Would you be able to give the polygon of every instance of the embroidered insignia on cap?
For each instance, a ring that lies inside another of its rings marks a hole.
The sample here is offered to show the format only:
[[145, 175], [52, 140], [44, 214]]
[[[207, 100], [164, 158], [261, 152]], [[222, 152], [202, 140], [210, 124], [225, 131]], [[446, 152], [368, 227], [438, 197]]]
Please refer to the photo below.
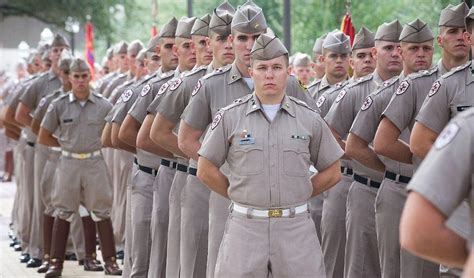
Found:
[[180, 78], [175, 79], [171, 80], [169, 89], [171, 90], [169, 91], [173, 91], [175, 90], [179, 87], [182, 82], [182, 79]]
[[121, 98], [123, 102], [128, 102], [126, 101], [130, 100], [131, 96], [133, 95], [133, 91], [130, 89], [126, 90], [122, 95]]
[[162, 95], [168, 88], [169, 86], [170, 88], [170, 83], [169, 81], [167, 82], [162, 85], [157, 93], [157, 95]]
[[324, 96], [321, 96], [318, 100], [316, 104], [319, 109], [324, 103], [326, 99]]
[[141, 92], [141, 96], [143, 97], [147, 95], [150, 91], [151, 90], [151, 86], [150, 84], [146, 84], [143, 88]]
[[222, 115], [221, 113], [217, 113], [215, 116], [213, 121], [211, 125], [211, 130], [214, 130], [220, 122], [222, 119]]
[[192, 96], [195, 96], [198, 92], [200, 89], [202, 85], [201, 79], [200, 81], [199, 79], [195, 87], [192, 92]]
[[341, 90], [335, 100], [336, 103], [339, 103], [345, 96], [347, 92], [345, 91], [347, 90], [342, 89], [344, 90]]
[[46, 102], [46, 98], [42, 98], [39, 103], [38, 105], [39, 107], [43, 107]]
[[436, 148], [436, 149], [440, 149], [444, 147], [450, 143], [455, 137], [458, 133], [460, 128], [457, 124], [453, 123], [452, 123], [447, 126], [446, 126], [438, 137], [434, 144]]
[[428, 94], [429, 97], [431, 97], [437, 93], [441, 85], [441, 83], [438, 79], [438, 81], [435, 81], [432, 86]]
[[364, 101], [364, 102], [361, 107], [361, 110], [364, 111], [368, 109], [372, 104], [373, 103], [373, 99], [369, 96], [367, 96], [365, 100]]
[[396, 91], [396, 95], [400, 95], [404, 93], [405, 91], [406, 93], [406, 91], [410, 85], [406, 80], [402, 82], [401, 82], [399, 86]]

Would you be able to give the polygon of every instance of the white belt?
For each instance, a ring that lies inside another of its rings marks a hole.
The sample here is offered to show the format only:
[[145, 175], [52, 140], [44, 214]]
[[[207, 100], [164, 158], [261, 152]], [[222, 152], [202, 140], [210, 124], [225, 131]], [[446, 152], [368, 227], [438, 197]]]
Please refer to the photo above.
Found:
[[100, 150], [88, 153], [74, 153], [66, 151], [63, 150], [61, 153], [63, 156], [70, 157], [72, 158], [81, 160], [101, 156], [101, 152]]
[[257, 217], [275, 218], [286, 217], [291, 217], [291, 211], [294, 210], [294, 215], [306, 212], [309, 212], [309, 208], [308, 204], [304, 204], [293, 208], [284, 208], [262, 209], [258, 209], [250, 208], [233, 203], [232, 206], [232, 210], [242, 214]]
[[59, 147], [52, 147], [50, 148], [52, 151], [59, 152], [61, 151], [61, 148]]

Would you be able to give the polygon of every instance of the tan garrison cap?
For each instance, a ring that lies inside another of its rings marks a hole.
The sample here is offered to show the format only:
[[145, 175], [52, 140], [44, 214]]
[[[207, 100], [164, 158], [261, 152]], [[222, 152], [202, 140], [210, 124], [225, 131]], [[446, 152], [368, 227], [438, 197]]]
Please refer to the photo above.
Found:
[[306, 67], [310, 66], [311, 62], [311, 59], [309, 55], [304, 53], [296, 53], [293, 61], [292, 65], [296, 67]]
[[333, 52], [341, 54], [350, 53], [351, 51], [350, 38], [339, 30], [335, 30], [329, 33], [328, 33], [323, 43], [322, 48]]
[[209, 30], [218, 34], [218, 35], [225, 36], [229, 35], [231, 32], [231, 25], [235, 11], [234, 7], [226, 1], [222, 3], [216, 8], [215, 8], [211, 17], [209, 25]]
[[380, 41], [399, 42], [399, 40], [400, 34], [403, 28], [399, 21], [397, 20], [392, 20], [394, 21], [387, 23], [380, 24], [375, 35], [375, 41], [380, 40]]
[[268, 60], [284, 55], [289, 53], [286, 48], [280, 40], [275, 36], [270, 36], [266, 34], [261, 34], [256, 40], [252, 48], [251, 53], [251, 58], [258, 60]]
[[207, 37], [209, 32], [209, 28], [210, 16], [211, 15], [207, 14], [200, 18], [196, 18], [196, 19], [193, 26], [192, 27], [191, 32], [191, 36], [197, 35], [198, 36], [203, 36]]
[[322, 36], [316, 39], [313, 48], [313, 52], [317, 54], [322, 54], [322, 45], [327, 35], [327, 33]]
[[251, 34], [266, 31], [267, 25], [262, 9], [250, 0], [249, 0], [241, 6], [238, 7], [236, 11], [233, 19], [231, 25], [232, 30], [236, 30], [243, 33]]
[[112, 59], [114, 54], [113, 49], [113, 47], [109, 47], [106, 52], [106, 57], [109, 61], [110, 60]]
[[[465, 18], [465, 22], [466, 28], [470, 29], [469, 27], [469, 23], [471, 23], [474, 19], [474, 7], [472, 7], [469, 11], [466, 17]], [[467, 31], [471, 32], [471, 30], [469, 30]]]
[[143, 48], [143, 49], [140, 50], [138, 54], [137, 53], [136, 61], [140, 62], [144, 62], [145, 58], [146, 58], [146, 54], [147, 50]]
[[461, 28], [465, 27], [464, 17], [468, 14], [469, 10], [469, 8], [465, 2], [463, 2], [459, 4], [455, 6], [454, 6], [450, 4], [444, 9], [440, 12], [439, 26], [454, 27], [461, 27]]
[[375, 36], [373, 32], [363, 26], [362, 26], [360, 30], [355, 36], [352, 48], [353, 51], [358, 49], [371, 48], [375, 46], [375, 39], [374, 41]]
[[182, 17], [178, 22], [175, 34], [175, 37], [183, 38], [187, 39], [191, 39], [191, 31], [193, 26], [196, 19], [196, 17], [192, 17], [190, 18], [186, 17]]
[[89, 67], [85, 60], [84, 60], [80, 58], [75, 58], [71, 60], [70, 71], [73, 72], [79, 72], [90, 71]]
[[58, 33], [57, 33], [54, 38], [51, 44], [51, 47], [65, 47], [69, 48], [70, 46], [68, 42], [65, 38], [65, 37]]
[[405, 25], [400, 35], [400, 41], [403, 42], [419, 43], [427, 41], [432, 40], [434, 37], [433, 33], [428, 25], [419, 19], [417, 19]]
[[113, 50], [114, 55], [123, 54], [127, 54], [128, 44], [128, 43], [124, 41], [120, 41], [122, 42], [117, 43], [114, 48], [114, 52]]
[[175, 38], [176, 28], [177, 28], [178, 20], [174, 17], [172, 18], [171, 18], [169, 22], [164, 25], [158, 35], [159, 38], [167, 37], [170, 38]]
[[159, 41], [160, 39], [159, 35], [157, 35], [153, 37], [148, 41], [148, 42], [146, 47], [148, 52], [149, 51], [155, 52], [155, 47], [159, 45]]
[[130, 55], [134, 55], [136, 56], [143, 48], [143, 44], [142, 42], [138, 40], [131, 41], [127, 49], [127, 53]]
[[58, 65], [59, 69], [65, 71], [69, 71], [71, 62], [73, 58], [73, 57], [70, 51], [68, 50], [63, 50], [61, 53], [60, 59], [58, 61]]

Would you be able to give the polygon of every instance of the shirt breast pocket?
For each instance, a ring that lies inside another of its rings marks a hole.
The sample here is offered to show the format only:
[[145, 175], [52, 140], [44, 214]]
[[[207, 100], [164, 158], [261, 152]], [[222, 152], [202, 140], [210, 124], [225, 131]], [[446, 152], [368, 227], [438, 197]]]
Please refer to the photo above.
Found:
[[60, 120], [60, 131], [59, 138], [66, 141], [70, 140], [72, 138], [74, 131], [76, 128], [76, 119], [70, 118], [64, 118]]
[[101, 136], [104, 123], [104, 120], [94, 119], [89, 119], [87, 120], [88, 132], [88, 137], [93, 138], [100, 138]]
[[234, 154], [235, 154], [233, 161], [234, 167], [236, 172], [242, 175], [256, 175], [262, 173], [264, 160], [264, 150], [262, 144], [253, 144], [249, 145], [239, 145], [235, 146]]
[[308, 144], [308, 140], [301, 140], [301, 142], [296, 142], [297, 140], [285, 142], [283, 146], [283, 161], [284, 173], [289, 176], [296, 176], [301, 177], [308, 176], [309, 174], [310, 157]]

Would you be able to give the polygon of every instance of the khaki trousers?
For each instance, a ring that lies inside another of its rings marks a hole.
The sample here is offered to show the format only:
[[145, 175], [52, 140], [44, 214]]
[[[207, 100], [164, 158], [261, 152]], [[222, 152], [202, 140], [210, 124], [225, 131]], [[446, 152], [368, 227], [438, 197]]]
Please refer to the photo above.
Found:
[[131, 277], [132, 257], [132, 245], [133, 241], [131, 211], [132, 184], [132, 178], [138, 170], [138, 166], [136, 164], [132, 164], [132, 167], [129, 176], [130, 178], [127, 187], [126, 215], [125, 220], [125, 237], [124, 260], [124, 264], [123, 268], [122, 277], [127, 278]]
[[323, 210], [324, 194], [320, 194], [320, 195], [314, 197], [309, 200], [310, 209], [312, 218], [315, 225], [318, 238], [318, 239], [321, 243], [321, 222]]
[[229, 199], [223, 197], [215, 192], [211, 192], [210, 196], [209, 205], [209, 225], [208, 244], [207, 271], [206, 277], [211, 278], [215, 277], [215, 268], [217, 260], [220, 245], [224, 234], [225, 228], [226, 223], [230, 212], [229, 209], [231, 202]]
[[31, 228], [31, 222], [33, 206], [34, 184], [34, 146], [26, 145], [23, 152], [22, 182], [20, 183], [21, 187], [19, 189], [20, 193], [19, 202], [19, 234], [23, 253], [29, 253], [29, 248]]

